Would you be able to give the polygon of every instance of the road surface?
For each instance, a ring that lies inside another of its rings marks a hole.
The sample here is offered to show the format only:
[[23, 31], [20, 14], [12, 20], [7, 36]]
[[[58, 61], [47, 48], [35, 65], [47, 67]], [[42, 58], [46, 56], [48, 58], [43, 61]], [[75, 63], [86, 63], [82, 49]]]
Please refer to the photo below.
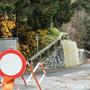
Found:
[[[44, 79], [41, 84], [41, 86], [42, 90], [90, 90], [90, 64], [85, 64], [71, 68], [65, 69], [61, 71], [61, 70], [57, 72], [51, 73], [47, 73], [46, 77]], [[16, 86], [14, 89], [15, 90], [39, 90], [39, 89], [36, 84], [35, 80], [32, 78], [27, 86], [25, 85], [24, 84], [22, 79], [21, 78], [17, 78], [15, 82]], [[26, 80], [29, 76], [30, 75], [24, 75], [24, 76]], [[37, 75], [37, 78], [40, 79], [41, 75]]]

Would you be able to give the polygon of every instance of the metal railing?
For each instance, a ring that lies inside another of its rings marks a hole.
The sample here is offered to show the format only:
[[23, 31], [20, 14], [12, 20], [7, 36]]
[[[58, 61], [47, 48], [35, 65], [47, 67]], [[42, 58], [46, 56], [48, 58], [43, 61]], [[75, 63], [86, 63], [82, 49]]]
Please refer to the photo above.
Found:
[[67, 33], [61, 33], [60, 36], [47, 46], [43, 49], [41, 50], [32, 57], [29, 59], [27, 59], [31, 62], [32, 66], [35, 60], [37, 62], [42, 60], [42, 57], [46, 56], [44, 55], [49, 55], [51, 51], [57, 47], [57, 46], [61, 45], [60, 41], [64, 39], [68, 39], [68, 37]]
[[90, 51], [86, 50], [84, 51], [85, 53], [86, 58], [90, 58]]

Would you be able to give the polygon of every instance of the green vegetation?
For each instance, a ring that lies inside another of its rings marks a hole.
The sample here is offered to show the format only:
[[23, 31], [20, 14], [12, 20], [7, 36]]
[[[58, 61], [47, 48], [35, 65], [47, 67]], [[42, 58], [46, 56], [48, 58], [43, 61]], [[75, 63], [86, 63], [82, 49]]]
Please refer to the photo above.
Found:
[[53, 27], [51, 27], [47, 35], [41, 37], [41, 38], [44, 42], [44, 47], [52, 42], [57, 38], [59, 37], [60, 33], [60, 32], [57, 28]]
[[67, 32], [71, 38], [73, 40], [77, 42], [79, 48], [83, 48], [89, 50], [90, 50], [90, 1], [88, 0], [76, 0], [76, 2], [72, 3], [71, 7], [72, 5], [73, 16], [71, 18], [70, 22], [68, 22], [68, 23], [63, 25], [63, 30]]
[[[87, 50], [90, 50], [90, 1], [89, 0], [79, 0], [75, 3], [76, 4], [76, 7], [75, 8], [78, 11], [79, 14], [81, 12], [81, 15], [80, 15], [77, 17], [78, 21], [76, 23], [81, 26], [79, 26], [79, 30], [77, 29], [78, 33], [77, 33], [79, 37], [82, 37], [82, 39], [80, 40], [80, 42], [78, 43], [79, 47], [81, 47], [87, 49]], [[80, 29], [81, 29], [81, 32]], [[79, 22], [78, 22], [79, 21]]]
[[[71, 3], [71, 0], [13, 0], [0, 0], [0, 22], [1, 24], [3, 20], [2, 17], [4, 18], [9, 17], [9, 20], [5, 19], [6, 24], [8, 20], [9, 21], [14, 21], [15, 25], [16, 24], [12, 31], [11, 29], [8, 30], [10, 35], [8, 36], [7, 33], [7, 29], [8, 25], [4, 24], [4, 26], [3, 27], [3, 23], [0, 28], [0, 37], [17, 37], [19, 38], [20, 47], [19, 48], [25, 55], [26, 57], [27, 53], [29, 58], [31, 55], [30, 56], [31, 52], [33, 56], [34, 53], [32, 51], [36, 52], [36, 34], [38, 33], [40, 38], [40, 42], [39, 43], [41, 47], [39, 48], [41, 49], [47, 45], [51, 42], [56, 38], [57, 38], [60, 33], [59, 31], [61, 31], [61, 27], [65, 24], [69, 22], [70, 23], [72, 23], [72, 27], [75, 28], [76, 33], [75, 31], [74, 36], [71, 32], [70, 34], [71, 38], [72, 36], [74, 41], [75, 40], [80, 48], [84, 48], [88, 50], [90, 50], [90, 18], [89, 20], [90, 12], [89, 14], [90, 9], [89, 0], [75, 0], [78, 2]], [[80, 12], [82, 13], [80, 14], [79, 14]], [[80, 15], [82, 14], [83, 12], [83, 15]], [[10, 25], [11, 27], [13, 26], [11, 25]], [[66, 29], [62, 30], [65, 31], [65, 30]], [[3, 34], [3, 31], [5, 33]], [[53, 26], [52, 24], [53, 22]], [[2, 27], [4, 28], [1, 28]], [[67, 33], [67, 30], [66, 31]]]

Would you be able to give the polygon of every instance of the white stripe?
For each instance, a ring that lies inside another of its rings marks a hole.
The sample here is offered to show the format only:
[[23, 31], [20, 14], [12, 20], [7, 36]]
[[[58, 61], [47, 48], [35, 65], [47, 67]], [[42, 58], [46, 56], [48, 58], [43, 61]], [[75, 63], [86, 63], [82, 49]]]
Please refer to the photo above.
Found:
[[39, 81], [39, 85], [41, 83], [45, 76], [45, 74], [43, 74], [43, 75]]
[[[32, 72], [31, 74], [27, 80], [26, 81], [27, 85], [28, 83], [32, 77], [33, 76]], [[34, 69], [33, 72], [34, 74], [35, 72], [39, 66], [40, 64], [39, 62]]]

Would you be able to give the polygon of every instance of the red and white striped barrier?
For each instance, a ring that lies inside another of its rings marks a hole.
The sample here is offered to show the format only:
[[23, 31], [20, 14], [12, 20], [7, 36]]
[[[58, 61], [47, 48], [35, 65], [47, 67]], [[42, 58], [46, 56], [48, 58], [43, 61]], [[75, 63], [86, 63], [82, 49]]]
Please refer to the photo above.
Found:
[[[27, 80], [26, 81], [23, 75], [21, 77], [24, 82], [25, 86], [26, 84], [27, 86], [30, 81], [32, 77], [34, 77], [34, 81], [35, 80], [37, 85], [39, 89], [40, 90], [42, 90], [40, 85], [42, 81], [46, 75], [46, 72], [43, 64], [39, 62], [38, 63], [34, 69], [33, 68], [28, 62], [27, 64], [30, 69], [31, 73]], [[43, 72], [43, 74], [41, 78], [39, 79], [41, 80], [37, 80], [35, 73], [35, 72], [40, 66]], [[18, 86], [14, 83], [14, 85], [16, 89], [16, 90], [20, 90]], [[3, 84], [0, 85], [1, 87], [2, 85]]]
[[[39, 90], [42, 90], [40, 86], [40, 84], [46, 75], [46, 72], [44, 66], [41, 62], [38, 62], [38, 63], [34, 69], [33, 68], [33, 67], [29, 65], [29, 62], [28, 65], [30, 69], [31, 73], [29, 77], [26, 81], [27, 86], [29, 82], [32, 77], [34, 77], [35, 80], [38, 86]], [[42, 76], [39, 81], [38, 81], [36, 77], [35, 72], [40, 66], [41, 68], [42, 69], [44, 74]]]
[[[46, 72], [43, 64], [39, 62], [38, 63], [34, 69], [33, 68], [33, 72], [34, 74], [37, 69], [38, 69], [39, 65], [42, 69], [44, 74], [43, 75], [39, 81], [39, 85], [40, 84], [46, 75]], [[26, 83], [28, 84], [33, 75], [32, 72], [31, 74], [27, 80]]]
[[41, 69], [42, 67], [43, 73], [44, 73], [39, 81], [39, 85], [40, 84], [46, 75], [46, 71], [43, 64], [41, 63], [40, 62]]
[[[11, 49], [10, 49], [3, 51], [0, 55], [0, 76], [5, 77], [6, 76], [7, 77], [11, 77], [9, 78], [15, 79], [21, 76], [22, 80], [24, 81], [25, 85], [28, 85], [29, 82], [32, 77], [34, 77], [34, 79], [36, 82], [38, 86], [39, 90], [42, 90], [40, 86], [40, 84], [46, 75], [46, 72], [44, 66], [41, 62], [38, 62], [38, 63], [34, 69], [33, 68], [29, 63], [30, 62], [27, 62], [25, 58], [19, 51]], [[41, 67], [41, 68], [43, 72], [44, 73], [40, 79], [41, 80], [37, 80], [35, 73], [35, 71], [39, 68], [37, 67]], [[25, 71], [26, 70], [26, 66], [28, 66], [30, 69], [31, 73], [28, 79], [26, 81], [25, 79], [22, 75]], [[17, 90], [19, 90], [19, 88], [17, 88], [17, 87], [14, 83], [15, 88], [16, 86]], [[9, 80], [7, 78], [3, 78], [6, 80], [6, 79]], [[3, 82], [2, 85], [0, 86], [3, 86]], [[12, 81], [14, 82], [14, 80]]]
[[[27, 61], [27, 66], [28, 66], [31, 72], [31, 73], [27, 80], [25, 80], [24, 76], [21, 76], [22, 80], [23, 80], [25, 85], [29, 85], [28, 84], [30, 81], [32, 77], [33, 77], [36, 82], [37, 86], [38, 86], [39, 90], [42, 90], [40, 85], [42, 81], [46, 75], [46, 72], [44, 66], [41, 62], [38, 62], [38, 63], [34, 69], [33, 68]], [[37, 80], [35, 73], [35, 72], [40, 66], [43, 72], [43, 74], [41, 78], [39, 79], [41, 80]]]

